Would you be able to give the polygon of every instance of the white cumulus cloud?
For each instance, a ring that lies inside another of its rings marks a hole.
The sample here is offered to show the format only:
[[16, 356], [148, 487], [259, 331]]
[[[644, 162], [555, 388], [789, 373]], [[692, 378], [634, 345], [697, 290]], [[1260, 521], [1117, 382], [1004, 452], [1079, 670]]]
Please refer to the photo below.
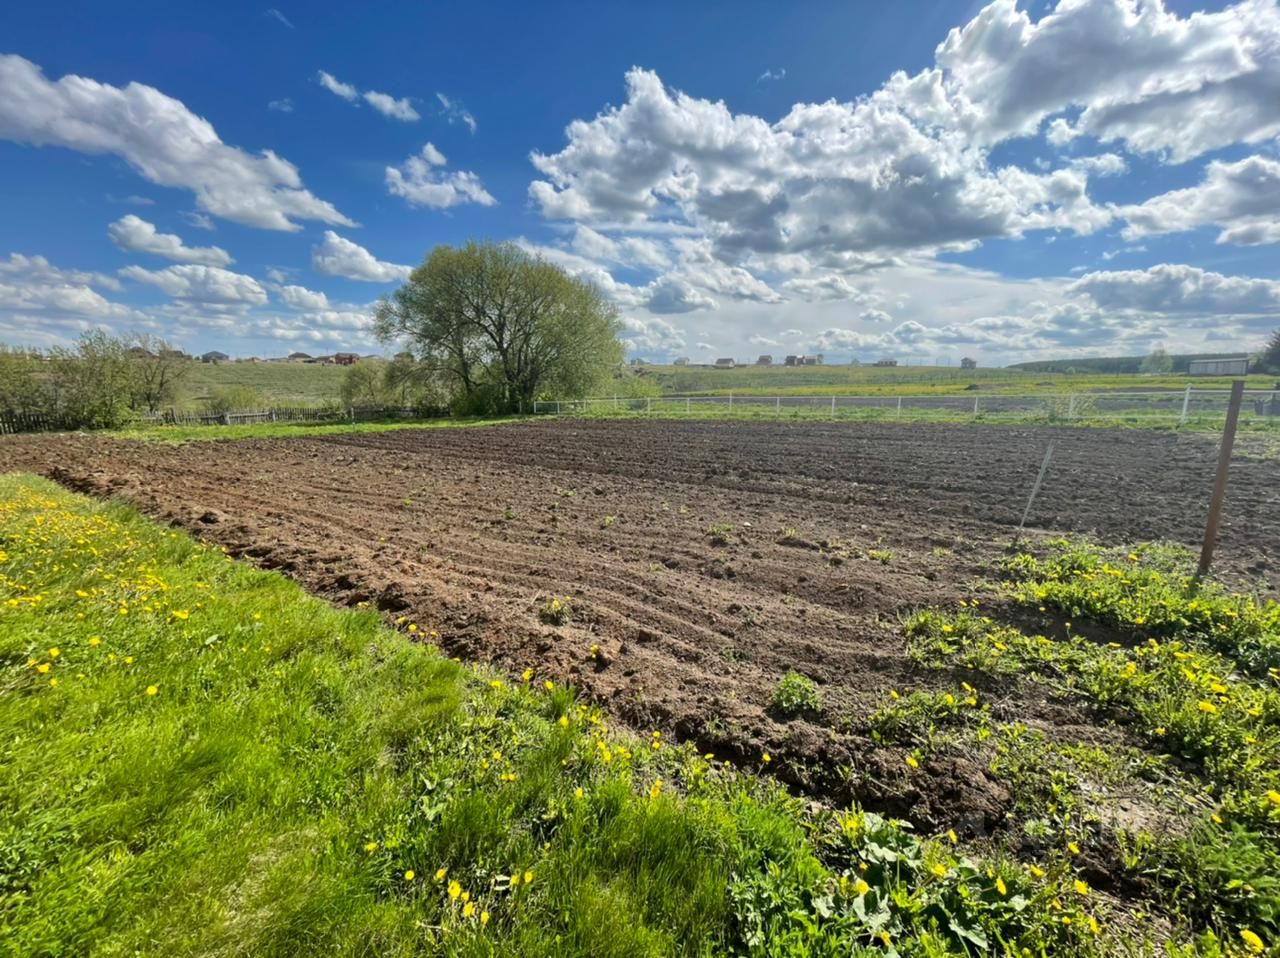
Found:
[[429, 141], [419, 153], [408, 158], [400, 167], [388, 166], [385, 171], [385, 180], [388, 191], [403, 198], [413, 205], [441, 209], [470, 203], [486, 206], [497, 204], [495, 198], [485, 190], [478, 176], [473, 171], [445, 171], [446, 159]]
[[326, 230], [321, 244], [313, 248], [311, 262], [314, 269], [319, 273], [372, 282], [387, 282], [404, 281], [412, 271], [412, 267], [381, 261], [366, 249], [358, 244], [339, 235], [334, 231]]
[[133, 214], [129, 214], [108, 225], [108, 234], [115, 245], [123, 250], [151, 254], [182, 263], [189, 263], [210, 266], [227, 266], [234, 261], [224, 249], [216, 246], [204, 247], [187, 247], [177, 235], [158, 232], [154, 225]]
[[355, 225], [330, 204], [304, 189], [296, 167], [270, 150], [254, 155], [222, 142], [211, 124], [157, 89], [135, 82], [121, 88], [73, 75], [49, 82], [35, 64], [16, 55], [0, 55], [0, 138], [42, 146], [59, 146], [90, 154], [109, 154], [121, 157], [142, 177], [159, 185], [192, 190], [199, 207], [207, 213], [255, 227], [278, 230], [297, 230], [299, 219], [351, 226]]

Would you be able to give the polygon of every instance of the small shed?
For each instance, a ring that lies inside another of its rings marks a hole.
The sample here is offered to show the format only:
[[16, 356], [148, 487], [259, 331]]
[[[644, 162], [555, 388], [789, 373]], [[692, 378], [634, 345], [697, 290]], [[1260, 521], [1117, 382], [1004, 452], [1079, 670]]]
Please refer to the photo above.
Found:
[[1220, 359], [1194, 360], [1189, 363], [1188, 374], [1192, 376], [1243, 376], [1248, 374], [1249, 359], [1247, 356]]
[[876, 361], [874, 365], [877, 367], [896, 367], [898, 363], [897, 359], [887, 358], [883, 358]]
[[736, 361], [732, 358], [718, 358], [715, 362], [714, 367], [718, 369], [731, 369], [736, 367]]
[[216, 350], [204, 353], [200, 357], [200, 362], [209, 364], [228, 361], [230, 358], [228, 354]]
[[357, 354], [348, 352], [339, 352], [334, 355], [333, 360], [334, 364], [347, 366], [355, 364], [360, 358]]
[[756, 361], [756, 366], [773, 366], [773, 357], [770, 355], [760, 355]]
[[287, 358], [290, 362], [306, 362], [312, 359], [312, 355], [302, 352], [291, 352]]
[[968, 357], [962, 358], [960, 363], [961, 369], [968, 370], [972, 370], [977, 368], [977, 361]]

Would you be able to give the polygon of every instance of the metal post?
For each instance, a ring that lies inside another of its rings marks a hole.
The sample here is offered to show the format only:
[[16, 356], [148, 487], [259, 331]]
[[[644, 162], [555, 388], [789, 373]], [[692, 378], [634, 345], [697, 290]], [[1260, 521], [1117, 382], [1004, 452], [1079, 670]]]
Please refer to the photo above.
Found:
[[1181, 425], [1185, 425], [1188, 416], [1189, 402], [1191, 395], [1192, 388], [1189, 384], [1185, 390], [1179, 423]]
[[834, 420], [836, 413], [836, 397], [833, 395], [831, 398], [831, 415]]
[[1050, 463], [1054, 449], [1055, 441], [1051, 440], [1048, 446], [1039, 471], [1017, 529], [1011, 548], [1016, 547], [1023, 529]]
[[690, 413], [690, 398], [686, 396], [686, 414]]
[[1070, 419], [1074, 419], [1075, 417], [1076, 397], [1074, 393], [1069, 396], [1068, 417]]
[[902, 409], [902, 397], [898, 395], [897, 400], [897, 410], [896, 414], [898, 418], [900, 418]]
[[775, 414], [780, 417], [780, 396], [777, 396], [775, 402]]
[[1209, 570], [1220, 524], [1225, 497], [1233, 444], [1245, 385], [1245, 380], [1235, 380], [1232, 384], [1229, 406], [1219, 453], [1216, 477], [1211, 497], [1205, 535], [1196, 578], [1202, 578]]
[[974, 401], [974, 405], [973, 412], [975, 416], [979, 413], [979, 397], [975, 396]]
[[618, 397], [616, 393], [613, 396], [613, 407], [616, 412], [618, 408]]
[[561, 412], [561, 401], [556, 401], [556, 405], [557, 409], [556, 410], [558, 416]]
[[729, 400], [729, 408], [732, 409], [733, 403], [733, 395], [734, 394], [730, 393], [728, 398]]
[[651, 413], [651, 397], [646, 397], [646, 413]]

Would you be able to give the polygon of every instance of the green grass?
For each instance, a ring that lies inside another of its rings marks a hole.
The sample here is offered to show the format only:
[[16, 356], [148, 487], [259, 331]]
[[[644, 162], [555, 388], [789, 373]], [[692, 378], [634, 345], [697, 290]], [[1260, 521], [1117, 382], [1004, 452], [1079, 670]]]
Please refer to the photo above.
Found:
[[313, 406], [336, 401], [346, 367], [331, 365], [314, 365], [298, 363], [228, 362], [214, 364], [192, 363], [184, 387], [184, 405], [197, 405], [218, 388], [245, 387], [257, 391], [267, 404], [283, 406]]
[[[1189, 377], [1184, 375], [1088, 374], [1036, 373], [1020, 369], [982, 368], [974, 370], [921, 366], [881, 368], [870, 366], [831, 365], [810, 367], [746, 366], [727, 370], [651, 365], [644, 367], [643, 381], [655, 382], [661, 394], [723, 395], [732, 392], [736, 395], [943, 395], [972, 393], [975, 385], [980, 395], [998, 395], [1002, 393], [1056, 393], [1166, 389], [1227, 389], [1231, 380], [1225, 377]], [[1248, 389], [1271, 389], [1277, 381], [1275, 376], [1253, 375], [1246, 378]]]
[[229, 425], [191, 426], [180, 425], [132, 426], [108, 433], [121, 438], [170, 443], [258, 438], [275, 438], [356, 433], [370, 433], [410, 429], [435, 429], [494, 426], [523, 421], [530, 417], [513, 417], [495, 419], [477, 418], [454, 418], [406, 421], [398, 420], [383, 422], [359, 422], [355, 424], [302, 422], [294, 423], [257, 423]]

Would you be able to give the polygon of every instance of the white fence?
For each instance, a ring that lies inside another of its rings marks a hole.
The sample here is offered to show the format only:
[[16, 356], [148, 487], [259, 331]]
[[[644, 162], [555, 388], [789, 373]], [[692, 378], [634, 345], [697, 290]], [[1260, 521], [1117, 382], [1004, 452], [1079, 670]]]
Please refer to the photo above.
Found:
[[[1012, 394], [975, 390], [969, 393], [941, 395], [732, 395], [667, 396], [636, 398], [619, 396], [572, 400], [541, 400], [533, 404], [534, 414], [702, 416], [730, 415], [748, 418], [789, 417], [939, 419], [984, 418], [1064, 422], [1114, 419], [1133, 420], [1157, 420], [1181, 423], [1224, 417], [1230, 393], [1227, 389], [1152, 390], [1151, 391]], [[1241, 419], [1264, 419], [1280, 427], [1280, 390], [1246, 390]]]

